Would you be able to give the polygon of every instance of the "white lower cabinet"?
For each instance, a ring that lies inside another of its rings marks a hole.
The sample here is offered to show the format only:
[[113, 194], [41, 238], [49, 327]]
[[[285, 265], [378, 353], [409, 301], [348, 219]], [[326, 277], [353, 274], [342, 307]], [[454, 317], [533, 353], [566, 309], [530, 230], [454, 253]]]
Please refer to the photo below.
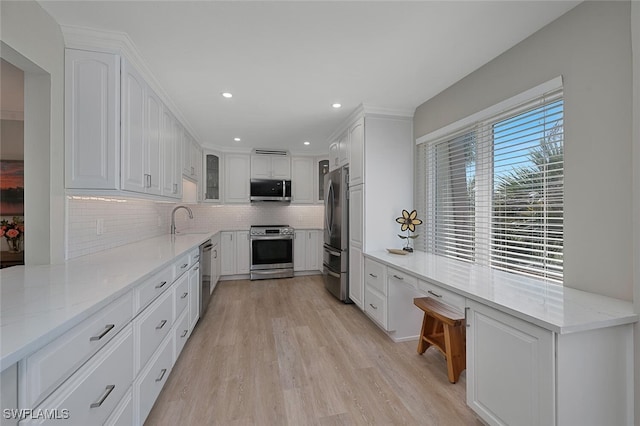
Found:
[[363, 278], [363, 269], [366, 269], [366, 266], [363, 266], [363, 257], [361, 248], [351, 246], [349, 249], [349, 299], [357, 306], [361, 309], [364, 309], [364, 290], [365, 286]]
[[174, 360], [174, 349], [173, 334], [170, 333], [160, 346], [147, 365], [135, 380], [133, 385], [134, 393], [134, 424], [141, 426], [151, 410], [156, 399], [163, 387], [173, 366]]
[[229, 275], [249, 274], [250, 270], [250, 252], [249, 231], [226, 231], [220, 233], [221, 276]]
[[467, 404], [486, 422], [491, 425], [556, 425], [555, 398], [554, 340], [552, 332], [486, 306], [469, 300], [467, 316]]
[[174, 360], [178, 358], [188, 339], [192, 330], [190, 326], [190, 319], [189, 310], [186, 310], [176, 322], [174, 329]]
[[294, 265], [294, 271], [316, 271], [320, 270], [319, 261], [319, 252], [320, 248], [319, 243], [320, 235], [320, 231], [314, 230], [304, 230], [295, 230], [294, 237], [294, 251], [293, 255]]
[[[140, 315], [133, 322], [136, 345], [135, 362], [135, 372], [138, 373], [148, 361], [160, 343], [170, 331], [173, 323], [173, 308], [174, 302], [173, 295], [173, 291], [168, 291], [155, 301]], [[185, 275], [179, 279], [183, 280], [188, 277]]]
[[105, 426], [129, 426], [133, 424], [133, 398], [132, 389], [130, 388], [120, 402], [116, 407], [111, 415], [105, 423]]
[[[47, 410], [58, 410], [57, 414], [64, 417], [65, 411], [74, 424], [85, 425], [103, 424], [129, 388], [133, 375], [133, 345], [132, 326], [128, 325], [94, 357], [84, 365], [68, 380], [47, 398], [43, 402], [40, 407]], [[54, 419], [39, 419], [25, 419], [20, 424], [42, 424], [55, 423]]]
[[189, 335], [199, 319], [200, 309], [200, 281], [199, 277], [200, 267], [198, 263], [189, 270], [188, 279], [188, 291], [189, 295], [188, 300], [188, 313]]

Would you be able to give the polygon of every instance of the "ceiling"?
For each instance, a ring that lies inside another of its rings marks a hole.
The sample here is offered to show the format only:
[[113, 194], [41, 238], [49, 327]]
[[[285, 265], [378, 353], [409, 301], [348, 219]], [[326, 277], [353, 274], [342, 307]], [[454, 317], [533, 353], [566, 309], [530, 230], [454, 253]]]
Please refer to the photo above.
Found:
[[[287, 149], [295, 153], [322, 153], [328, 151], [328, 137], [360, 103], [370, 106], [413, 111], [416, 107], [574, 7], [578, 1], [413, 1], [409, 2], [271, 1], [42, 1], [40, 5], [62, 25], [79, 26], [126, 33], [134, 43], [157, 80], [179, 110], [202, 146], [244, 149], [257, 147]], [[234, 98], [224, 99], [221, 92], [231, 92]], [[339, 110], [331, 107], [336, 101], [343, 105]]]

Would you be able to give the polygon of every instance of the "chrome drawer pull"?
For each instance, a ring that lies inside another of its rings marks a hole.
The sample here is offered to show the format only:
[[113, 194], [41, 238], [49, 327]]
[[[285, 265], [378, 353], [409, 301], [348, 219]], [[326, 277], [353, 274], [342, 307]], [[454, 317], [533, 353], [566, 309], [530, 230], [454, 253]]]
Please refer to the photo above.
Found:
[[161, 372], [160, 376], [154, 381], [158, 382], [162, 381], [163, 378], [166, 373], [167, 369], [162, 369]]
[[370, 276], [374, 278], [378, 278], [378, 276], [374, 274], [370, 273], [369, 274]]
[[183, 338], [187, 335], [188, 331], [189, 330], [184, 330], [181, 336], [179, 337]]
[[157, 330], [162, 329], [167, 322], [167, 320], [162, 320], [158, 326], [156, 326], [156, 328]]
[[466, 327], [470, 327], [470, 323], [468, 321], [469, 315], [468, 315], [470, 308], [471, 307], [465, 307], [465, 323]]
[[373, 309], [377, 310], [378, 309], [377, 306], [374, 305], [370, 303], [370, 305]]
[[161, 288], [168, 283], [166, 282], [168, 281], [164, 281], [154, 287], [157, 289], [160, 289]]
[[395, 274], [394, 273], [393, 277], [399, 280], [404, 280], [404, 277], [399, 276]]
[[200, 255], [196, 255], [195, 254], [194, 259], [199, 259], [200, 257]]
[[90, 341], [98, 341], [100, 340], [116, 326], [113, 324], [109, 324], [107, 325], [106, 325], [104, 330], [97, 336], [92, 336], [90, 337]]
[[98, 401], [90, 404], [90, 408], [97, 408], [101, 406], [115, 388], [115, 385], [110, 385], [106, 386], [105, 391], [101, 397]]
[[199, 270], [199, 266], [197, 267], [195, 267], [194, 270], [197, 271]]
[[440, 295], [430, 290], [428, 290], [428, 293], [436, 297], [441, 298], [442, 298], [442, 295]]
[[187, 298], [188, 292], [185, 292], [181, 297], [181, 299], [184, 299], [186, 296]]
[[188, 265], [188, 263], [183, 264], [180, 268], [183, 269], [187, 267]]

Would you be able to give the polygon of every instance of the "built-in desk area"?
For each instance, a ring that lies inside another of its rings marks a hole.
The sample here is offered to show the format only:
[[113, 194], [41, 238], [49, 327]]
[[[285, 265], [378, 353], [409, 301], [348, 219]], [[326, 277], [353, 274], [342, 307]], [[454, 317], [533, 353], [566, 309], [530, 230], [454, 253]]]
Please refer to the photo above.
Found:
[[[391, 254], [385, 251], [365, 252], [366, 262], [373, 262], [379, 269], [374, 275], [388, 277], [384, 294], [394, 295], [393, 286], [415, 286], [415, 293], [433, 297], [450, 294], [455, 302], [464, 299], [467, 354], [467, 403], [486, 423], [498, 425], [528, 424], [535, 425], [600, 425], [604, 424], [633, 425], [634, 394], [633, 389], [633, 324], [639, 320], [631, 302], [615, 299], [493, 269], [422, 252], [416, 252], [403, 256]], [[389, 318], [403, 314], [392, 310], [406, 309], [408, 315], [413, 309], [408, 301], [406, 307], [389, 300], [387, 314]]]

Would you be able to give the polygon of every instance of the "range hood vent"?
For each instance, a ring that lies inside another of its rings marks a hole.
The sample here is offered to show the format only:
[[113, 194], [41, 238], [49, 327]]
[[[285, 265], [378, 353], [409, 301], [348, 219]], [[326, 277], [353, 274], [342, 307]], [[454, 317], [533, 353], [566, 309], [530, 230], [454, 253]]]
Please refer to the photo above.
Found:
[[259, 149], [255, 149], [253, 154], [264, 155], [272, 155], [287, 156], [288, 152], [287, 151], [277, 150]]

